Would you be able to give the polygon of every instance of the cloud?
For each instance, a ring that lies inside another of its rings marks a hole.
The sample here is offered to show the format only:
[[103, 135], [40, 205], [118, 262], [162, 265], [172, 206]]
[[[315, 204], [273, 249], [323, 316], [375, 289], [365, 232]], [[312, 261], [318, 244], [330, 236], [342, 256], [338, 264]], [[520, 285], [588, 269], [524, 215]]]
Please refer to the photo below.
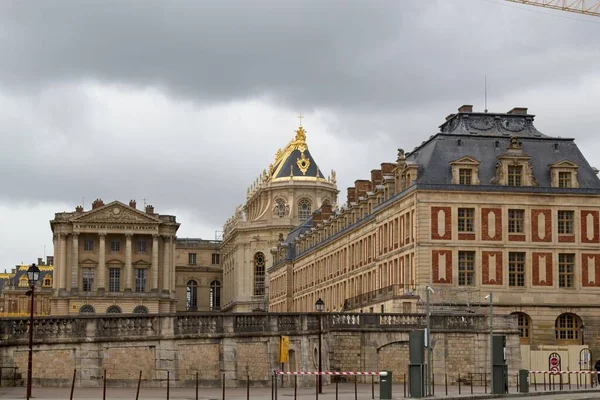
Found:
[[19, 226], [0, 247], [0, 262], [10, 266], [20, 261], [29, 262], [38, 256], [43, 244], [52, 245], [48, 222], [55, 212], [72, 209], [83, 201], [88, 210], [93, 199], [151, 202], [158, 212], [176, 214], [182, 225], [179, 235], [212, 238], [237, 205], [245, 201], [246, 189], [273, 159], [275, 152], [293, 137], [299, 111], [303, 113], [311, 153], [324, 173], [336, 169], [341, 202], [354, 180], [367, 178], [381, 162], [394, 161], [398, 147], [411, 150], [437, 131], [444, 118], [462, 104], [474, 104], [476, 110], [483, 110], [483, 80], [487, 74], [489, 111], [507, 111], [515, 106], [524, 106], [537, 115], [536, 125], [545, 134], [575, 137], [592, 165], [600, 166], [594, 136], [600, 77], [595, 66], [599, 63], [593, 19], [514, 5], [502, 0], [406, 1], [319, 0], [198, 2], [138, 0], [126, 1], [40, 1], [33, 6], [27, 2], [3, 1], [0, 16], [0, 168], [3, 172], [0, 209], [3, 226]]

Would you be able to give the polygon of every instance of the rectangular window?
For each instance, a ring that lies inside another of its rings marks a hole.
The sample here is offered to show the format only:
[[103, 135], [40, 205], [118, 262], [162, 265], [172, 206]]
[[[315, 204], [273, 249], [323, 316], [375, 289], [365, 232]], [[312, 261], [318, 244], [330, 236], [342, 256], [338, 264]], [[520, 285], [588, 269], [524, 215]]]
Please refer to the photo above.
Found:
[[474, 232], [474, 208], [458, 208], [458, 232]]
[[142, 293], [146, 291], [147, 274], [147, 270], [139, 268], [135, 270], [135, 292]]
[[514, 287], [525, 287], [525, 253], [521, 252], [509, 252], [509, 286]]
[[471, 251], [459, 251], [458, 256], [458, 282], [460, 286], [469, 286], [474, 285], [475, 256], [475, 252]]
[[110, 248], [112, 252], [120, 252], [120, 241], [118, 240], [111, 240], [110, 243]]
[[472, 170], [467, 168], [460, 168], [459, 171], [459, 184], [464, 185], [471, 185], [472, 183]]
[[506, 183], [510, 186], [521, 186], [522, 182], [522, 166], [513, 166], [509, 165], [508, 168], [508, 183]]
[[212, 254], [212, 263], [213, 265], [217, 265], [220, 264], [220, 254]]
[[121, 270], [118, 268], [110, 268], [109, 271], [109, 292], [120, 292], [120, 275]]
[[94, 241], [91, 239], [84, 239], [84, 251], [93, 251], [94, 249]]
[[196, 265], [197, 258], [197, 254], [195, 253], [189, 253], [188, 256], [188, 264], [192, 265]]
[[572, 288], [574, 283], [574, 272], [575, 254], [559, 254], [559, 287], [568, 288]]
[[137, 253], [146, 253], [147, 251], [147, 244], [146, 240], [138, 240], [136, 244], [136, 249]]
[[574, 211], [566, 211], [562, 210], [558, 212], [558, 234], [574, 234], [573, 224], [574, 216]]
[[558, 186], [562, 188], [569, 188], [572, 186], [571, 183], [571, 172], [559, 172], [558, 177]]
[[94, 287], [94, 268], [84, 267], [86, 268], [82, 268], [82, 291], [85, 292], [92, 292]]
[[508, 233], [524, 233], [524, 210], [512, 209], [508, 209]]

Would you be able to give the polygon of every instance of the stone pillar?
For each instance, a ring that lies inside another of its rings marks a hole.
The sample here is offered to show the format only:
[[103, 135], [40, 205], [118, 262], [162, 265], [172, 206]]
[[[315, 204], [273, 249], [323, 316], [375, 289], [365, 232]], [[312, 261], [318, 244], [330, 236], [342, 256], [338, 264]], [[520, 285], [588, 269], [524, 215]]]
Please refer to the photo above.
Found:
[[97, 291], [102, 292], [106, 291], [106, 254], [105, 245], [106, 233], [99, 233], [99, 245], [98, 270], [97, 274], [98, 278], [97, 283]]
[[59, 269], [60, 271], [59, 275], [60, 279], [60, 284], [59, 289], [66, 289], [67, 285], [66, 274], [67, 263], [66, 262], [66, 234], [60, 232], [59, 236], [60, 258], [59, 257], [60, 263]]
[[176, 242], [177, 238], [178, 237], [174, 236], [171, 243], [171, 272], [170, 289], [172, 293], [175, 293], [176, 287], [176, 265], [175, 261], [176, 251]]
[[78, 288], [78, 254], [79, 250], [78, 239], [79, 233], [72, 233], [72, 255], [71, 278], [71, 292], [77, 292]]
[[159, 235], [155, 234], [151, 237], [153, 238], [152, 245], [152, 263], [151, 268], [152, 284], [151, 288], [153, 292], [158, 290], [158, 277], [159, 271], [158, 264], [159, 260], [158, 247], [158, 241]]
[[170, 236], [163, 236], [164, 241], [163, 250], [163, 277], [162, 290], [167, 293], [169, 292], [170, 262], [169, 250], [170, 248]]
[[[53, 289], [58, 290], [60, 286], [59, 273], [59, 261], [59, 235], [54, 233], [53, 238], [53, 248], [54, 262], [53, 285]], [[7, 310], [6, 306], [4, 310]]]
[[125, 266], [125, 291], [132, 291], [132, 277], [133, 273], [132, 268], [132, 234], [127, 233], [126, 235], [126, 243]]

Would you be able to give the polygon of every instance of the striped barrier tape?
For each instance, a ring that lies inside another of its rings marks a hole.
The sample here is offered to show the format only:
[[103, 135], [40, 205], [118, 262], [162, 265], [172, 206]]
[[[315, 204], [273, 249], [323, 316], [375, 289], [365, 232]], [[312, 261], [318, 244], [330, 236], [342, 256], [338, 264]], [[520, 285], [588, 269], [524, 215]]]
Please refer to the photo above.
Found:
[[326, 371], [321, 372], [315, 371], [274, 371], [274, 375], [370, 375], [368, 376], [377, 375], [381, 374], [378, 372], [348, 372]]
[[600, 374], [600, 372], [596, 371], [529, 371], [530, 373], [549, 374], [557, 375], [558, 374]]

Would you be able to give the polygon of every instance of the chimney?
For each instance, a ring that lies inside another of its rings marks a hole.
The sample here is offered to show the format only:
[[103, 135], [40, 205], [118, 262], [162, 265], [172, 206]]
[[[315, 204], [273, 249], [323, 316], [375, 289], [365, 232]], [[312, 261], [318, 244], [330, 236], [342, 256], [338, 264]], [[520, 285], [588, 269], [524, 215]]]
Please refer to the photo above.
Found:
[[54, 265], [54, 256], [47, 256], [47, 260], [46, 264], [50, 266]]
[[104, 206], [104, 201], [103, 203], [102, 199], [97, 198], [99, 199], [94, 200], [94, 202], [92, 204], [92, 209], [96, 209], [100, 207]]
[[146, 205], [145, 212], [148, 214], [154, 214], [154, 207], [151, 205]]
[[394, 171], [394, 170], [396, 167], [396, 163], [382, 163], [381, 166], [382, 175], [384, 176], [389, 175], [393, 175]]
[[325, 202], [321, 207], [322, 216], [322, 220], [324, 221], [329, 219], [329, 218], [333, 213], [332, 205], [328, 202]]
[[130, 200], [129, 203], [129, 207], [131, 207], [135, 209], [136, 207], [136, 201], [134, 200]]
[[356, 180], [355, 182], [356, 198], [365, 197], [367, 192], [367, 191], [371, 190], [371, 181], [367, 180]]
[[347, 200], [349, 206], [350, 204], [351, 203], [355, 203], [356, 201], [356, 191], [354, 187], [351, 187], [347, 188]]
[[43, 258], [39, 257], [38, 258], [38, 263], [37, 261], [38, 266], [43, 266], [44, 264]]
[[371, 180], [373, 187], [374, 187], [381, 184], [383, 179], [382, 171], [379, 169], [373, 169], [375, 170], [371, 170]]
[[461, 113], [472, 113], [473, 111], [473, 106], [471, 105], [464, 105], [460, 107], [459, 106], [458, 112]]
[[82, 214], [83, 212], [83, 207], [79, 205], [80, 206], [76, 206], [75, 210], [76, 214]]
[[318, 209], [312, 213], [312, 226], [315, 227], [320, 223], [323, 221], [323, 215], [320, 209]]
[[519, 115], [527, 115], [527, 113], [528, 109], [524, 107], [515, 107], [509, 111], [508, 110], [508, 114]]

